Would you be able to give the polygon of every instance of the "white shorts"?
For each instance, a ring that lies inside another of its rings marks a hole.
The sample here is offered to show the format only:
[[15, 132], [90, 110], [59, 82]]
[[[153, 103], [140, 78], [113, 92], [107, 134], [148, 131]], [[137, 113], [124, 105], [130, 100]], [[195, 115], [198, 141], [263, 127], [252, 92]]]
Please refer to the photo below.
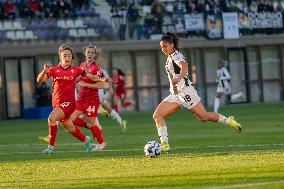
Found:
[[171, 94], [162, 101], [171, 102], [179, 103], [178, 104], [182, 107], [186, 107], [184, 108], [190, 109], [192, 108], [201, 100], [197, 93], [197, 92], [194, 87], [190, 85], [190, 86], [185, 87], [176, 95]]
[[217, 89], [217, 93], [222, 93], [226, 95], [232, 94], [231, 93], [231, 88], [229, 86], [225, 88], [226, 87], [222, 87], [218, 86]]
[[100, 99], [100, 103], [106, 102], [107, 101], [107, 97], [104, 89], [98, 89], [98, 94]]

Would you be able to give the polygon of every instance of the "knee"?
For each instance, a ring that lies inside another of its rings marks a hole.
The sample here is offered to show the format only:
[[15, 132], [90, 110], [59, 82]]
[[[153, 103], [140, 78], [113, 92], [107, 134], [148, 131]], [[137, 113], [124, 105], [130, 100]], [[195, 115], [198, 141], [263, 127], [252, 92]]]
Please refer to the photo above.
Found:
[[64, 128], [67, 130], [65, 131], [69, 133], [74, 133], [75, 131], [75, 126], [69, 126]]
[[55, 125], [57, 120], [52, 116], [49, 115], [48, 120], [48, 124], [51, 125]]
[[153, 114], [152, 118], [153, 118], [155, 122], [158, 118], [159, 117], [157, 112], [155, 111]]
[[153, 118], [155, 122], [157, 122], [162, 119], [164, 119], [162, 114], [158, 111], [155, 111], [153, 114]]

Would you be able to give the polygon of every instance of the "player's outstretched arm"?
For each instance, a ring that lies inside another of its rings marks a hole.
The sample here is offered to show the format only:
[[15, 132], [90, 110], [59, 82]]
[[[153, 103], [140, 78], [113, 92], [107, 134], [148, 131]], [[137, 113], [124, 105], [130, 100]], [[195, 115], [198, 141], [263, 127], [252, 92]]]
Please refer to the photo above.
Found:
[[104, 81], [105, 82], [98, 82], [94, 84], [83, 82], [78, 82], [77, 85], [79, 87], [85, 87], [93, 89], [102, 89], [107, 88], [109, 87], [109, 83]]
[[47, 79], [47, 75], [46, 74], [48, 70], [53, 65], [51, 64], [44, 64], [44, 70], [43, 68], [42, 72], [40, 72], [37, 78], [37, 83], [40, 83], [46, 80]]
[[93, 75], [89, 73], [85, 73], [87, 74], [84, 76], [93, 81], [98, 81], [103, 78], [101, 78], [101, 77], [97, 75]]

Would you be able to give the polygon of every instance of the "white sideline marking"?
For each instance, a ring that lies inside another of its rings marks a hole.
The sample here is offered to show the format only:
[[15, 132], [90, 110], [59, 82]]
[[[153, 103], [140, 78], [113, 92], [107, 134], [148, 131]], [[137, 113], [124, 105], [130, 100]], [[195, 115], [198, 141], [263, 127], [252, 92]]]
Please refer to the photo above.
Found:
[[235, 188], [245, 187], [256, 186], [267, 185], [280, 184], [284, 183], [284, 180], [279, 180], [281, 181], [264, 182], [250, 183], [240, 184], [228, 186], [224, 186], [218, 187], [206, 188], [209, 189], [220, 189]]
[[[215, 145], [209, 146], [201, 146], [183, 147], [175, 147], [172, 149], [190, 149], [207, 148], [221, 148], [240, 147], [256, 147], [275, 146], [284, 146], [284, 144], [256, 144], [252, 145], [237, 145], [219, 146], [213, 146]], [[0, 152], [0, 155], [19, 154], [42, 154], [42, 152], [41, 151], [31, 152], [25, 151], [27, 152]], [[43, 143], [41, 144], [16, 144], [0, 145], [0, 147], [4, 147], [23, 146], [42, 146], [45, 144]], [[108, 150], [104, 150], [102, 151], [111, 152], [122, 152], [135, 151], [139, 151], [143, 150], [143, 148], [139, 149], [126, 149]], [[83, 148], [83, 143], [64, 143], [62, 144], [58, 144], [58, 146], [76, 146], [81, 145]], [[62, 151], [56, 151], [56, 153], [86, 153], [86, 151], [85, 150], [75, 151], [64, 151], [60, 150]]]

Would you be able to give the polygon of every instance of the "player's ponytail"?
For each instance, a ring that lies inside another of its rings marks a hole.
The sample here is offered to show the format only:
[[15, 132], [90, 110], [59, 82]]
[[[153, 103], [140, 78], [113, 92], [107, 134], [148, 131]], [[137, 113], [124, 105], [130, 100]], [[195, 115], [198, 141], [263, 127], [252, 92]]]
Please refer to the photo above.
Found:
[[179, 39], [175, 34], [170, 32], [166, 32], [162, 37], [160, 41], [164, 41], [170, 43], [170, 44], [174, 44], [174, 48], [179, 51], [179, 45], [178, 47]]

